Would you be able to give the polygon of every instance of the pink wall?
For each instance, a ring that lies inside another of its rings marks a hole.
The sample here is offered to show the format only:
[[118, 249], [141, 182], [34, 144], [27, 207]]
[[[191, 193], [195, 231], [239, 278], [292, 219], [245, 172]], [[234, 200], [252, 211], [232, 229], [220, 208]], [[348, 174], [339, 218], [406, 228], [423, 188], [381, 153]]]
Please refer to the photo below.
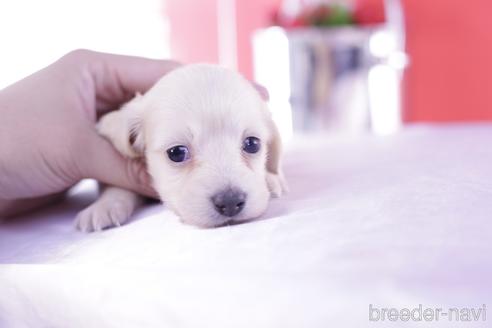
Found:
[[173, 57], [184, 62], [205, 62], [218, 63], [218, 45], [216, 0], [164, 0], [165, 6], [165, 14], [170, 23], [170, 33], [171, 49]]
[[[492, 0], [403, 0], [407, 24], [407, 50], [411, 59], [411, 64], [406, 73], [404, 87], [404, 116], [407, 121], [450, 121], [473, 120], [492, 120], [492, 18]], [[186, 62], [206, 61], [211, 62], [218, 62], [217, 0], [166, 0], [167, 12], [171, 25], [171, 45], [173, 56]], [[251, 31], [267, 25], [272, 9], [281, 0], [236, 0], [236, 8], [238, 69], [248, 77], [252, 79]], [[357, 14], [364, 22], [379, 21], [384, 17], [382, 4], [382, 0], [356, 0], [360, 9]]]
[[411, 57], [411, 65], [407, 72], [405, 90], [406, 120], [411, 121], [451, 121], [474, 120], [492, 120], [492, 0], [437, 0], [427, 1], [405, 0], [404, 5], [407, 18], [407, 49]]
[[249, 78], [253, 79], [253, 69], [252, 56], [251, 39], [253, 31], [259, 28], [268, 26], [271, 24], [270, 19], [274, 9], [278, 6], [281, 0], [250, 0], [246, 1], [236, 0], [237, 16], [238, 49], [238, 69]]
[[[407, 42], [406, 48], [412, 62], [406, 71], [404, 85], [404, 116], [406, 121], [457, 121], [492, 120], [492, 1], [488, 0], [402, 0], [406, 21]], [[376, 17], [381, 17], [383, 0], [357, 0], [359, 7], [363, 9], [362, 18], [371, 20]]]
[[[170, 23], [171, 51], [174, 57], [185, 62], [208, 62], [219, 63], [219, 58], [217, 0], [165, 0], [165, 13], [169, 19]], [[279, 4], [281, 0], [235, 0], [236, 11], [237, 59], [238, 69], [249, 78], [253, 77], [251, 40], [252, 32], [257, 29], [269, 25], [272, 10]]]

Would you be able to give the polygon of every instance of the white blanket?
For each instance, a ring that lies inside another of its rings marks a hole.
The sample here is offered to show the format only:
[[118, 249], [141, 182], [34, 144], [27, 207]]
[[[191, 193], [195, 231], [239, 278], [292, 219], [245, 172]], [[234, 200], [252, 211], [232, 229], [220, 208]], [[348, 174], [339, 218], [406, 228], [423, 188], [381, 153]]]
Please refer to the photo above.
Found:
[[[348, 140], [337, 140], [324, 136], [299, 139], [288, 148], [284, 166], [291, 191], [287, 196], [272, 201], [266, 216], [255, 222], [216, 229], [203, 230], [184, 225], [163, 205], [145, 207], [128, 225], [99, 233], [85, 234], [74, 231], [72, 223], [75, 213], [95, 199], [94, 184], [80, 185], [64, 204], [29, 216], [8, 221], [0, 225], [0, 263], [11, 263], [0, 267], [0, 327], [359, 327], [492, 327], [492, 125], [482, 125], [414, 126], [397, 135], [386, 137], [367, 136]], [[413, 310], [414, 317], [406, 322], [383, 319], [382, 307]], [[426, 308], [439, 309], [452, 315], [436, 316], [429, 323], [417, 315]], [[469, 312], [471, 322], [456, 322], [454, 308]], [[468, 308], [473, 308], [475, 315], [482, 309], [477, 322]]]

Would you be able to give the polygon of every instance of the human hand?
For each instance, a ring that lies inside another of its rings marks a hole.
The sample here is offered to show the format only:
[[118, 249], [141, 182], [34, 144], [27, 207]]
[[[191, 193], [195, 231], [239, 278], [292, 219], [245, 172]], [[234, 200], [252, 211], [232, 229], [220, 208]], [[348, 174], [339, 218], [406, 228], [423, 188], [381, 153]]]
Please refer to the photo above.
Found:
[[[91, 178], [104, 183], [135, 191], [141, 194], [152, 196], [156, 194], [150, 186], [150, 178], [146, 171], [144, 163], [124, 158], [105, 139], [98, 135], [94, 125], [98, 117], [107, 112], [116, 109], [123, 103], [131, 99], [136, 92], [144, 92], [154, 84], [160, 77], [179, 65], [175, 62], [114, 55], [79, 50], [70, 53], [46, 68], [0, 91], [0, 215], [13, 214], [42, 204], [52, 199], [51, 195], [62, 193], [82, 179]], [[14, 208], [4, 203], [15, 204]]]

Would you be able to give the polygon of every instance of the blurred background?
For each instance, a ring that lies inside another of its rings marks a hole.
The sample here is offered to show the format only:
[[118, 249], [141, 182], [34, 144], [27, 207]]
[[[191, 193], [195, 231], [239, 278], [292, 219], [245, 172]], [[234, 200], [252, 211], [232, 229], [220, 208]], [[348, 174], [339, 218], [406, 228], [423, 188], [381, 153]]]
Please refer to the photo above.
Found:
[[330, 132], [340, 134], [376, 133], [382, 135], [394, 133], [405, 124], [415, 122], [444, 122], [492, 120], [492, 93], [488, 90], [492, 84], [492, 22], [489, 17], [492, 10], [492, 2], [485, 0], [337, 0], [98, 0], [1, 0], [0, 5], [0, 89], [47, 65], [69, 51], [78, 48], [159, 58], [173, 58], [186, 62], [206, 62], [217, 63], [238, 70], [248, 78], [257, 80], [269, 89], [271, 110], [285, 138], [295, 132]]

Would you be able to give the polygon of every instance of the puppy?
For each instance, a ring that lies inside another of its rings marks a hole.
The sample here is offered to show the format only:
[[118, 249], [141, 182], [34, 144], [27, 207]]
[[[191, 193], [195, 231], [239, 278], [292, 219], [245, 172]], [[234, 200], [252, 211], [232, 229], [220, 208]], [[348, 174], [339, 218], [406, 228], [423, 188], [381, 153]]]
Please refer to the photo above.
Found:
[[[280, 136], [265, 103], [256, 89], [244, 78], [236, 72], [213, 65], [196, 64], [178, 68], [165, 76], [143, 95], [138, 95], [119, 110], [103, 116], [98, 124], [99, 133], [107, 138], [124, 155], [131, 158], [141, 158], [145, 160], [155, 188], [161, 199], [186, 223], [206, 228], [250, 220], [259, 216], [266, 210], [270, 196], [277, 197], [287, 190], [280, 166], [281, 147]], [[106, 185], [97, 201], [78, 214], [75, 222], [77, 228], [83, 231], [95, 231], [125, 223], [142, 201], [141, 197], [130, 191]]]

